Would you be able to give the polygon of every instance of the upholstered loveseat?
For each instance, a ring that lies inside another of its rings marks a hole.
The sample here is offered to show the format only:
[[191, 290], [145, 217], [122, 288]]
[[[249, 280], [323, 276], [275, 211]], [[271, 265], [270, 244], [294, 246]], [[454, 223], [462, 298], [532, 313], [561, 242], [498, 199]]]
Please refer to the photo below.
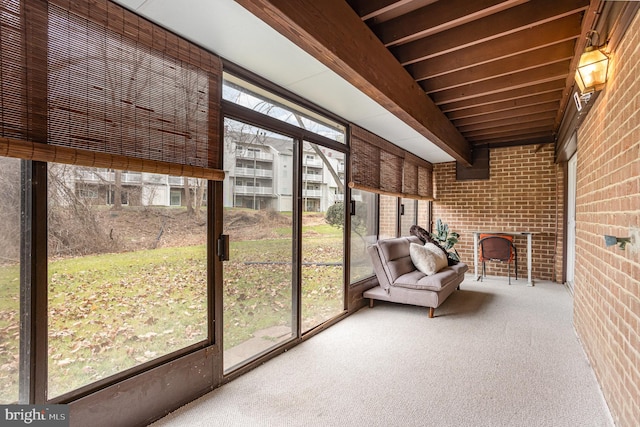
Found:
[[454, 265], [444, 267], [432, 274], [428, 275], [419, 270], [412, 261], [410, 250], [412, 243], [422, 246], [423, 242], [415, 236], [386, 239], [381, 240], [367, 248], [373, 264], [374, 269], [379, 285], [364, 292], [363, 296], [370, 299], [370, 307], [373, 307], [373, 301], [378, 300], [429, 307], [429, 317], [433, 319], [435, 308], [439, 307], [454, 290], [458, 289], [464, 278], [464, 273], [468, 270], [468, 266], [461, 262]]

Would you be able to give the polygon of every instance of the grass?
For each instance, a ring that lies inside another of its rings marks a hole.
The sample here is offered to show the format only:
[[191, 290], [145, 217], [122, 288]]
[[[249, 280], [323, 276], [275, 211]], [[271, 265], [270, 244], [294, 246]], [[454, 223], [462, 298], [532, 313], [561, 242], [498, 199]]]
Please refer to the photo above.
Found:
[[[206, 246], [188, 246], [53, 260], [49, 262], [49, 397], [54, 397], [203, 340], [207, 338]], [[278, 325], [291, 325], [292, 247], [289, 230], [282, 239], [232, 242], [231, 247], [231, 261], [224, 263], [224, 348], [230, 348], [253, 336], [254, 332]], [[17, 266], [0, 266], [0, 404], [17, 401], [19, 326], [19, 274]], [[342, 265], [311, 265], [303, 267], [302, 313], [305, 321], [302, 329], [307, 329], [342, 311]], [[342, 231], [326, 225], [303, 227], [303, 260], [316, 263], [340, 263], [342, 259]]]

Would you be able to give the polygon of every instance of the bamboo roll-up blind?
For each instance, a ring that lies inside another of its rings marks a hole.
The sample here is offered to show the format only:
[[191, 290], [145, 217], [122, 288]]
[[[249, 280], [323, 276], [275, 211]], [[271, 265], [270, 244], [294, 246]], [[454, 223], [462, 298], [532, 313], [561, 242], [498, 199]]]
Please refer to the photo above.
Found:
[[403, 165], [403, 193], [407, 195], [417, 195], [419, 183], [418, 182], [418, 166], [414, 163], [409, 161], [405, 157]]
[[399, 197], [411, 198], [421, 200], [431, 200], [433, 195], [431, 179], [432, 164], [361, 128], [351, 125], [351, 149], [350, 153], [351, 171], [350, 188]]
[[351, 182], [355, 183], [361, 186], [373, 189], [379, 189], [380, 185], [379, 165], [380, 161], [380, 149], [366, 140], [370, 137], [360, 128], [352, 128], [350, 159], [351, 159]]
[[[210, 71], [201, 67], [206, 64], [191, 65], [197, 61], [185, 54], [191, 61], [182, 61], [152, 47], [160, 43], [150, 36], [158, 34], [158, 40], [165, 40], [164, 33], [142, 19], [124, 14], [125, 27], [138, 25], [137, 40], [111, 30], [105, 26], [50, 4], [49, 12], [49, 143], [140, 158], [204, 167], [217, 167], [217, 159], [209, 159], [209, 97]], [[95, 8], [93, 2], [88, 13], [95, 19], [108, 20], [105, 9]]]
[[23, 35], [25, 30], [21, 6], [20, 2], [2, 2], [0, 8], [0, 136], [20, 138], [27, 138], [28, 129], [27, 125], [26, 92], [26, 85], [23, 71], [26, 67], [26, 58], [23, 41]]
[[433, 177], [432, 168], [422, 167], [418, 167], [418, 183], [419, 181], [418, 190], [418, 195], [422, 198], [433, 200], [434, 196], [433, 189]]
[[224, 181], [224, 171], [194, 166], [129, 157], [80, 149], [74, 148], [57, 146], [9, 138], [0, 137], [0, 156], [47, 162], [54, 162], [89, 167], [116, 169], [130, 171], [192, 177], [218, 181]]
[[402, 193], [403, 163], [403, 159], [392, 153], [381, 150], [380, 155], [380, 190], [393, 193]]
[[220, 126], [221, 60], [214, 55], [107, 0], [18, 0], [3, 3], [0, 18], [0, 136], [147, 160], [211, 169], [221, 167]]

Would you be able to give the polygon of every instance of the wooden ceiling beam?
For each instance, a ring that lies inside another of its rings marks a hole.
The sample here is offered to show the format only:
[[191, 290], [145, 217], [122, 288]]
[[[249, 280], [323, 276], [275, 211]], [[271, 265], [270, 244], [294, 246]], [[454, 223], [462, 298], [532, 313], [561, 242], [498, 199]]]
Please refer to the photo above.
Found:
[[[563, 92], [559, 89], [552, 91], [546, 92], [524, 97], [486, 104], [458, 110], [447, 113], [447, 115], [453, 122], [458, 127], [461, 120], [472, 119], [476, 117], [520, 107], [533, 106], [561, 99]], [[485, 118], [481, 117], [475, 120], [480, 121], [485, 120]]]
[[532, 87], [526, 87], [474, 98], [468, 100], [449, 103], [440, 105], [441, 110], [450, 116], [449, 112], [480, 106], [517, 99], [553, 91], [565, 89], [564, 80], [553, 80], [555, 81], [540, 84]]
[[475, 83], [502, 76], [506, 76], [512, 73], [528, 70], [557, 62], [570, 60], [574, 54], [574, 40], [569, 40], [564, 42], [522, 54], [509, 57], [470, 68], [446, 74], [420, 82], [421, 87], [428, 93], [460, 86], [467, 84]]
[[581, 16], [575, 14], [503, 37], [423, 61], [410, 65], [406, 67], [410, 74], [416, 78], [425, 79], [478, 65], [541, 48], [564, 41], [579, 38], [581, 31]]
[[[519, 107], [496, 112], [474, 117], [465, 122], [465, 124], [473, 124], [488, 120], [496, 120], [505, 119], [513, 117], [518, 117], [550, 111], [556, 111], [559, 106], [559, 99], [541, 104]], [[459, 124], [459, 121], [453, 120], [454, 123]]]
[[409, 14], [403, 15], [372, 27], [374, 32], [387, 47], [407, 42], [439, 32], [489, 15], [522, 3], [527, 0], [448, 0], [446, 1], [439, 1], [416, 10]]
[[492, 120], [491, 115], [483, 116], [483, 120], [475, 122], [467, 122], [468, 119], [463, 119], [454, 123], [462, 133], [470, 132], [483, 129], [497, 128], [501, 126], [506, 126], [516, 124], [537, 122], [537, 121], [553, 119], [555, 118], [555, 111], [553, 110], [543, 112], [530, 114], [525, 116], [513, 117], [504, 119]]
[[235, 0], [242, 6], [293, 42], [406, 123], [441, 149], [466, 166], [470, 166], [472, 161], [470, 145], [453, 125], [374, 35], [345, 0], [327, 0], [320, 2], [313, 0]]
[[569, 60], [561, 62], [555, 63], [544, 66], [510, 74], [475, 83], [458, 86], [453, 88], [431, 93], [430, 96], [436, 104], [442, 104], [466, 100], [476, 97], [498, 93], [520, 88], [525, 88], [552, 81], [566, 77], [569, 71]]
[[523, 123], [491, 128], [482, 129], [473, 131], [463, 132], [464, 135], [468, 138], [474, 140], [480, 137], [488, 136], [492, 137], [496, 136], [499, 137], [505, 135], [516, 135], [531, 131], [549, 131], [553, 130], [553, 119], [547, 120]]
[[494, 147], [499, 144], [503, 146], [512, 145], [521, 145], [536, 144], [555, 143], [555, 137], [547, 131], [542, 131], [540, 132], [534, 132], [522, 134], [508, 135], [490, 138], [478, 138], [477, 140], [473, 140], [472, 145], [488, 145]]
[[346, 0], [361, 18], [364, 21], [371, 19], [388, 12], [411, 3], [414, 0]]
[[442, 32], [391, 48], [392, 53], [398, 58], [402, 65], [406, 65], [491, 40], [576, 13], [583, 11], [589, 6], [589, 0], [538, 0], [534, 2], [528, 2], [475, 21]]

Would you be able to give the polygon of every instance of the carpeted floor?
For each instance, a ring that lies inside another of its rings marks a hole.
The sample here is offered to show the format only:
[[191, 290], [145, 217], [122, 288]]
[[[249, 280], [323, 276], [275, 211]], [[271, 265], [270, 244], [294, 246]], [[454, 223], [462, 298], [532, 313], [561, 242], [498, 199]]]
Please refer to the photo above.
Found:
[[436, 318], [430, 320], [426, 308], [379, 303], [372, 309], [365, 308], [306, 342], [154, 423], [154, 427], [183, 426], [546, 426], [560, 427], [613, 426], [612, 421], [596, 380], [572, 326], [572, 298], [564, 286], [548, 282], [536, 282], [536, 287], [527, 287], [524, 279], [507, 286], [506, 278], [488, 278], [483, 282], [475, 282], [468, 276], [460, 291], [455, 292], [436, 312]]

